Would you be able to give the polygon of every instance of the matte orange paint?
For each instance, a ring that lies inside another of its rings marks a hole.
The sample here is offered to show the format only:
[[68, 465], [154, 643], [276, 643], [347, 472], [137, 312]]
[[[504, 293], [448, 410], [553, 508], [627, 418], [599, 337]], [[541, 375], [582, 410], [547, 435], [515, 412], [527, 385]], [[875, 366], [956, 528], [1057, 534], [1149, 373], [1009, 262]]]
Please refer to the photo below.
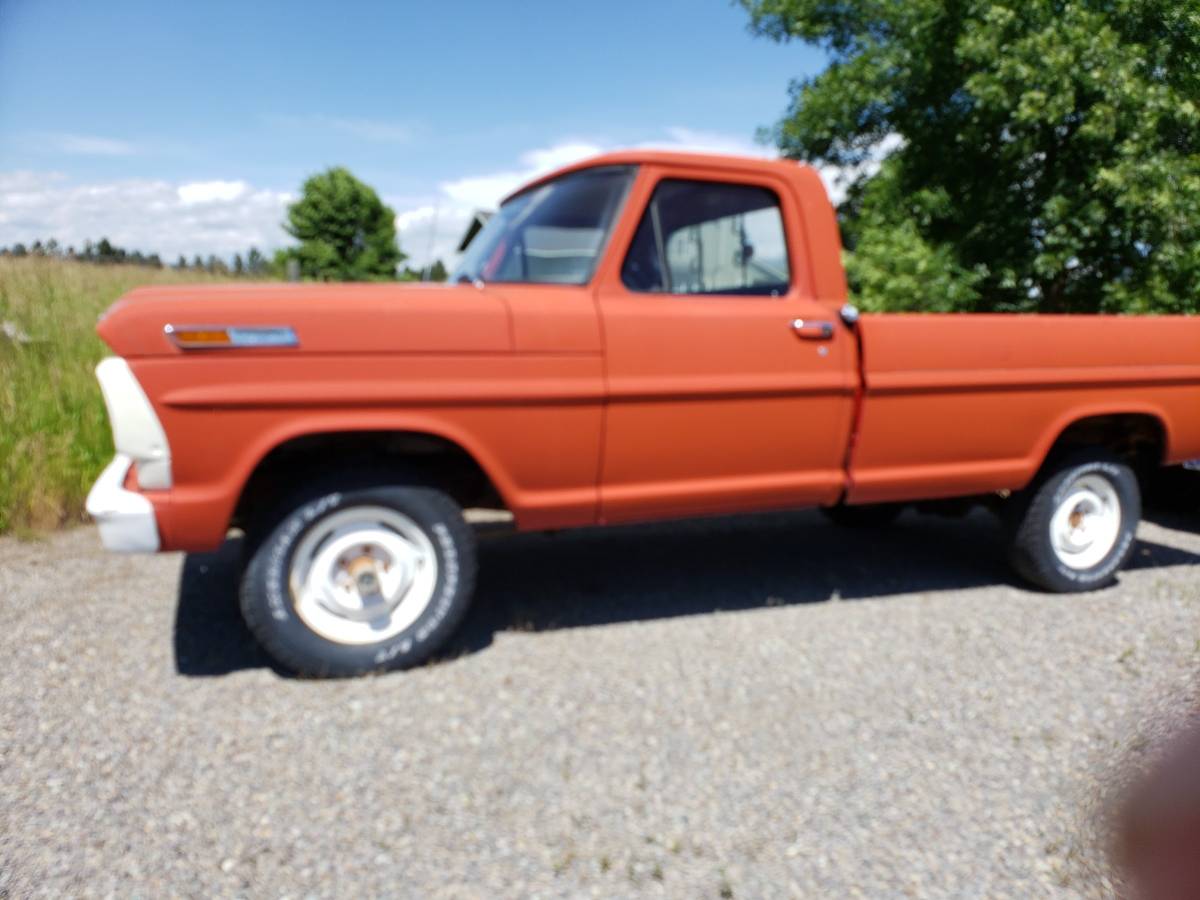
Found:
[[865, 394], [851, 470], [850, 502], [931, 498], [1023, 487], [1033, 478], [1054, 440], [1073, 422], [1092, 416], [1125, 413], [1149, 414], [1161, 424], [1166, 438], [1165, 463], [1200, 456], [1200, 319], [1175, 317], [995, 315], [880, 315], [863, 317]]
[[[639, 170], [591, 284], [583, 286], [517, 285], [245, 285], [140, 288], [116, 303], [97, 329], [115, 352], [127, 358], [161, 419], [171, 445], [175, 485], [168, 491], [146, 491], [157, 512], [164, 549], [207, 550], [221, 543], [246, 480], [272, 447], [304, 435], [360, 431], [403, 431], [435, 434], [459, 445], [482, 466], [524, 530], [816, 504], [944, 497], [1019, 488], [1030, 481], [1056, 436], [1078, 418], [1109, 413], [1143, 413], [1159, 419], [1167, 436], [1167, 462], [1200, 456], [1200, 322], [1189, 318], [867, 315], [860, 320], [861, 361], [856, 337], [836, 314], [847, 298], [835, 215], [816, 172], [792, 162], [633, 150], [595, 158], [546, 175], [546, 180], [590, 165], [631, 164]], [[754, 184], [776, 191], [788, 236], [793, 285], [783, 297], [696, 297], [632, 293], [620, 281], [621, 262], [656, 181], [666, 177]], [[299, 337], [299, 348], [180, 351], [162, 333], [166, 325], [289, 325]], [[791, 327], [796, 318], [830, 322], [835, 332], [829, 341], [802, 340]]]

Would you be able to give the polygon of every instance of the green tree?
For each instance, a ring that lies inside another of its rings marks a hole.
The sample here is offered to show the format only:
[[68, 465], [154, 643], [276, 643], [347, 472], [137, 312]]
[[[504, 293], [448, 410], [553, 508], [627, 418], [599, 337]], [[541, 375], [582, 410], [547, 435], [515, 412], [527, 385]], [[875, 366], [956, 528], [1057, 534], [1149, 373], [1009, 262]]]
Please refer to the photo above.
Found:
[[289, 207], [285, 229], [301, 243], [288, 253], [300, 262], [301, 274], [305, 277], [328, 281], [387, 280], [396, 278], [397, 267], [404, 258], [397, 244], [394, 211], [383, 203], [374, 190], [356, 178], [346, 168], [336, 167], [311, 177], [304, 183], [301, 198]]
[[448, 276], [448, 270], [440, 259], [434, 261], [430, 266], [416, 269], [406, 265], [397, 276], [399, 281], [412, 282], [420, 282], [424, 281], [435, 282], [444, 282]]
[[242, 257], [240, 253], [235, 253], [233, 260], [233, 268], [232, 266], [233, 273], [237, 276], [241, 276], [245, 274], [245, 265]]
[[[784, 155], [857, 173], [840, 210], [847, 246], [847, 268], [858, 302], [870, 309], [1097, 311], [1194, 311], [1200, 309], [1200, 41], [1200, 6], [1171, 0], [837, 0], [743, 0], [755, 31], [778, 41], [799, 39], [826, 49], [831, 64], [817, 76], [792, 83], [789, 112], [772, 133]], [[879, 166], [882, 147], [896, 147]]]
[[255, 247], [251, 247], [248, 252], [246, 258], [246, 268], [248, 273], [252, 276], [259, 276], [265, 273], [267, 266], [267, 261], [261, 252]]
[[[299, 261], [289, 249], [278, 249], [274, 252], [269, 266], [269, 270], [273, 278], [281, 280], [295, 280], [293, 273], [288, 271], [290, 266], [299, 267]], [[299, 277], [298, 270], [294, 276]]]

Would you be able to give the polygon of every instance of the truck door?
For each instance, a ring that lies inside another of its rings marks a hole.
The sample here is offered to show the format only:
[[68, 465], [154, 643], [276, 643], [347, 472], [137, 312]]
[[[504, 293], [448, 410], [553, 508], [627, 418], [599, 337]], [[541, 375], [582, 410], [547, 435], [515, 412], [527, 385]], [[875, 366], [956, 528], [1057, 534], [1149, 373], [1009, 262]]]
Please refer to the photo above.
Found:
[[767, 173], [646, 166], [640, 172], [598, 281], [597, 294], [604, 331], [608, 403], [604, 431], [600, 494], [601, 518], [612, 521], [833, 503], [844, 487], [843, 467], [856, 385], [856, 351], [852, 334], [811, 293], [800, 210], [787, 181]]

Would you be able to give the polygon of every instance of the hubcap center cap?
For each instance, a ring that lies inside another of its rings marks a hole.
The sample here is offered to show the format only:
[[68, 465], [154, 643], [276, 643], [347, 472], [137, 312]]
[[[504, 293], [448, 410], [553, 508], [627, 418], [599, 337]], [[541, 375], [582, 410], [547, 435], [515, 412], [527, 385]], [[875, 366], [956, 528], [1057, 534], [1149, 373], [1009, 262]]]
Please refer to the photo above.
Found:
[[316, 602], [331, 614], [352, 622], [363, 623], [381, 623], [389, 617], [405, 599], [414, 581], [421, 562], [421, 550], [398, 536], [381, 534], [363, 535], [352, 531], [331, 543], [317, 558], [313, 568], [319, 581], [314, 585]]
[[371, 556], [361, 556], [350, 563], [347, 569], [355, 584], [360, 595], [366, 597], [380, 592], [380, 580], [375, 561]]

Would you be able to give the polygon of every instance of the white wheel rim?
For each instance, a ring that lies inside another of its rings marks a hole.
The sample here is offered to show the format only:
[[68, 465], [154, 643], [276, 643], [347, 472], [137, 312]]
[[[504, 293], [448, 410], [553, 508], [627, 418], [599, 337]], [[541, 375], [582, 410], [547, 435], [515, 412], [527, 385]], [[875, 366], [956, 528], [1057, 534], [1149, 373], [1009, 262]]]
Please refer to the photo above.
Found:
[[289, 586], [295, 611], [310, 629], [327, 640], [350, 645], [374, 644], [392, 638], [413, 624], [432, 602], [438, 578], [437, 556], [431, 541], [414, 521], [393, 509], [379, 506], [362, 506], [341, 510], [318, 521], [298, 544], [289, 568]]
[[1072, 482], [1065, 492], [1051, 519], [1050, 532], [1053, 549], [1058, 559], [1073, 570], [1084, 570], [1093, 568], [1106, 558], [1116, 544], [1120, 533], [1122, 513], [1120, 501], [1115, 488], [1109, 480], [1096, 474], [1086, 474]]

